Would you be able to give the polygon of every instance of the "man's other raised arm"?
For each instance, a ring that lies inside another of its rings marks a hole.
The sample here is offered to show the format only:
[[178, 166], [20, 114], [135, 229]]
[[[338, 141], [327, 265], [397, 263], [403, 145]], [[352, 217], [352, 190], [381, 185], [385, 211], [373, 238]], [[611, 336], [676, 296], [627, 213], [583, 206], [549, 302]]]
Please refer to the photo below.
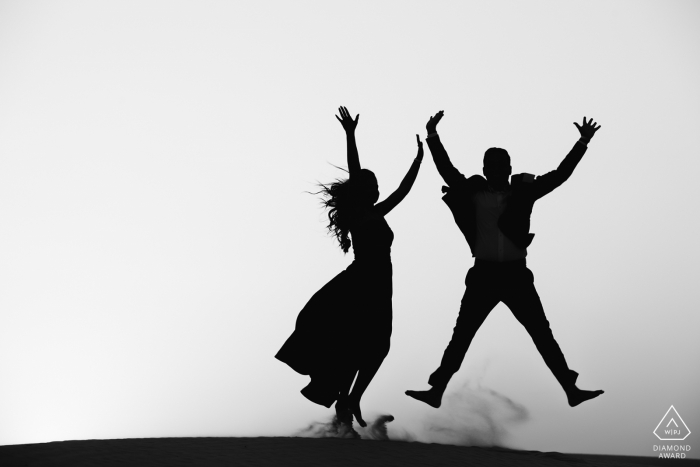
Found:
[[581, 137], [575, 144], [571, 150], [560, 164], [556, 170], [539, 177], [535, 181], [535, 197], [540, 198], [553, 190], [565, 182], [569, 178], [587, 150], [587, 145], [596, 132], [601, 126], [596, 124], [591, 117], [587, 122], [585, 116], [583, 120], [583, 125], [574, 122], [580, 133]]
[[440, 110], [435, 116], [431, 117], [426, 125], [426, 129], [428, 133], [426, 141], [431, 152], [434, 162], [439, 173], [447, 185], [451, 187], [465, 180], [465, 178], [452, 164], [446, 151], [441, 142], [436, 128], [438, 123], [444, 115], [444, 111]]

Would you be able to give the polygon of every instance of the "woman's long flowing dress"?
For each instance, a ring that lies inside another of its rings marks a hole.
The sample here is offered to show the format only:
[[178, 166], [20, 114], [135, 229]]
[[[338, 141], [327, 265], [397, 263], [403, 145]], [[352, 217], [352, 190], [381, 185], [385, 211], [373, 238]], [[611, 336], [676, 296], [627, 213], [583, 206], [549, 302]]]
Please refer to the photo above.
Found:
[[394, 235], [383, 217], [374, 215], [350, 230], [355, 258], [348, 268], [341, 272], [314, 294], [298, 315], [295, 330], [274, 357], [288, 365], [297, 372], [311, 377], [311, 382], [301, 392], [311, 401], [327, 407], [331, 406], [338, 396], [343, 375], [350, 369], [358, 369], [360, 361], [388, 352], [392, 326], [392, 267], [390, 253]]

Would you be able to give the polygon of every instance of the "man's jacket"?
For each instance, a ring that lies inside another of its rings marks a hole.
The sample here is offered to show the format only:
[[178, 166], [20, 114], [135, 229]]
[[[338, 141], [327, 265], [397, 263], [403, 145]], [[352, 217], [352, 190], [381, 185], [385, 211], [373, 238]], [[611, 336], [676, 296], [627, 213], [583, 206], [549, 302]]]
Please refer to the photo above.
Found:
[[[556, 170], [538, 177], [528, 174], [516, 174], [511, 177], [511, 191], [504, 211], [499, 218], [498, 226], [502, 233], [518, 247], [525, 249], [531, 244], [535, 234], [530, 233], [530, 218], [535, 201], [554, 190], [568, 179], [588, 148], [583, 144], [577, 142]], [[452, 164], [438, 136], [426, 139], [438, 171], [449, 186], [443, 187], [443, 200], [450, 209], [459, 228], [465, 237], [473, 254], [475, 250], [476, 232], [476, 212], [473, 198], [476, 193], [489, 190], [487, 180], [479, 174], [468, 178], [464, 177]]]

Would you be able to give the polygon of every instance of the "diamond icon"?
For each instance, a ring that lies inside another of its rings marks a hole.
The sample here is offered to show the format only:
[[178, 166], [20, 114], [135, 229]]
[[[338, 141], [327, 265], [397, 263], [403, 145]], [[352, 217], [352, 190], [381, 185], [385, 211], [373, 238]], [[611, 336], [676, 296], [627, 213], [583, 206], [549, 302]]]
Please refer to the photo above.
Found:
[[690, 433], [690, 431], [676, 410], [673, 405], [668, 410], [653, 432], [659, 440], [670, 441], [678, 441], [685, 440]]

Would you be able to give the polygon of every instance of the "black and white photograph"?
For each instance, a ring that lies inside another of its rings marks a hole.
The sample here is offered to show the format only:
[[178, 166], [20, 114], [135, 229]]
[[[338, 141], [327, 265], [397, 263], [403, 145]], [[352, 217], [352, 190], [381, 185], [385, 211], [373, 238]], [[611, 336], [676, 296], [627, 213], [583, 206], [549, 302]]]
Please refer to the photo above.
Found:
[[0, 466], [19, 466], [587, 466], [700, 465], [700, 223], [696, 211], [700, 196], [700, 2], [695, 0], [298, 0], [0, 0]]

